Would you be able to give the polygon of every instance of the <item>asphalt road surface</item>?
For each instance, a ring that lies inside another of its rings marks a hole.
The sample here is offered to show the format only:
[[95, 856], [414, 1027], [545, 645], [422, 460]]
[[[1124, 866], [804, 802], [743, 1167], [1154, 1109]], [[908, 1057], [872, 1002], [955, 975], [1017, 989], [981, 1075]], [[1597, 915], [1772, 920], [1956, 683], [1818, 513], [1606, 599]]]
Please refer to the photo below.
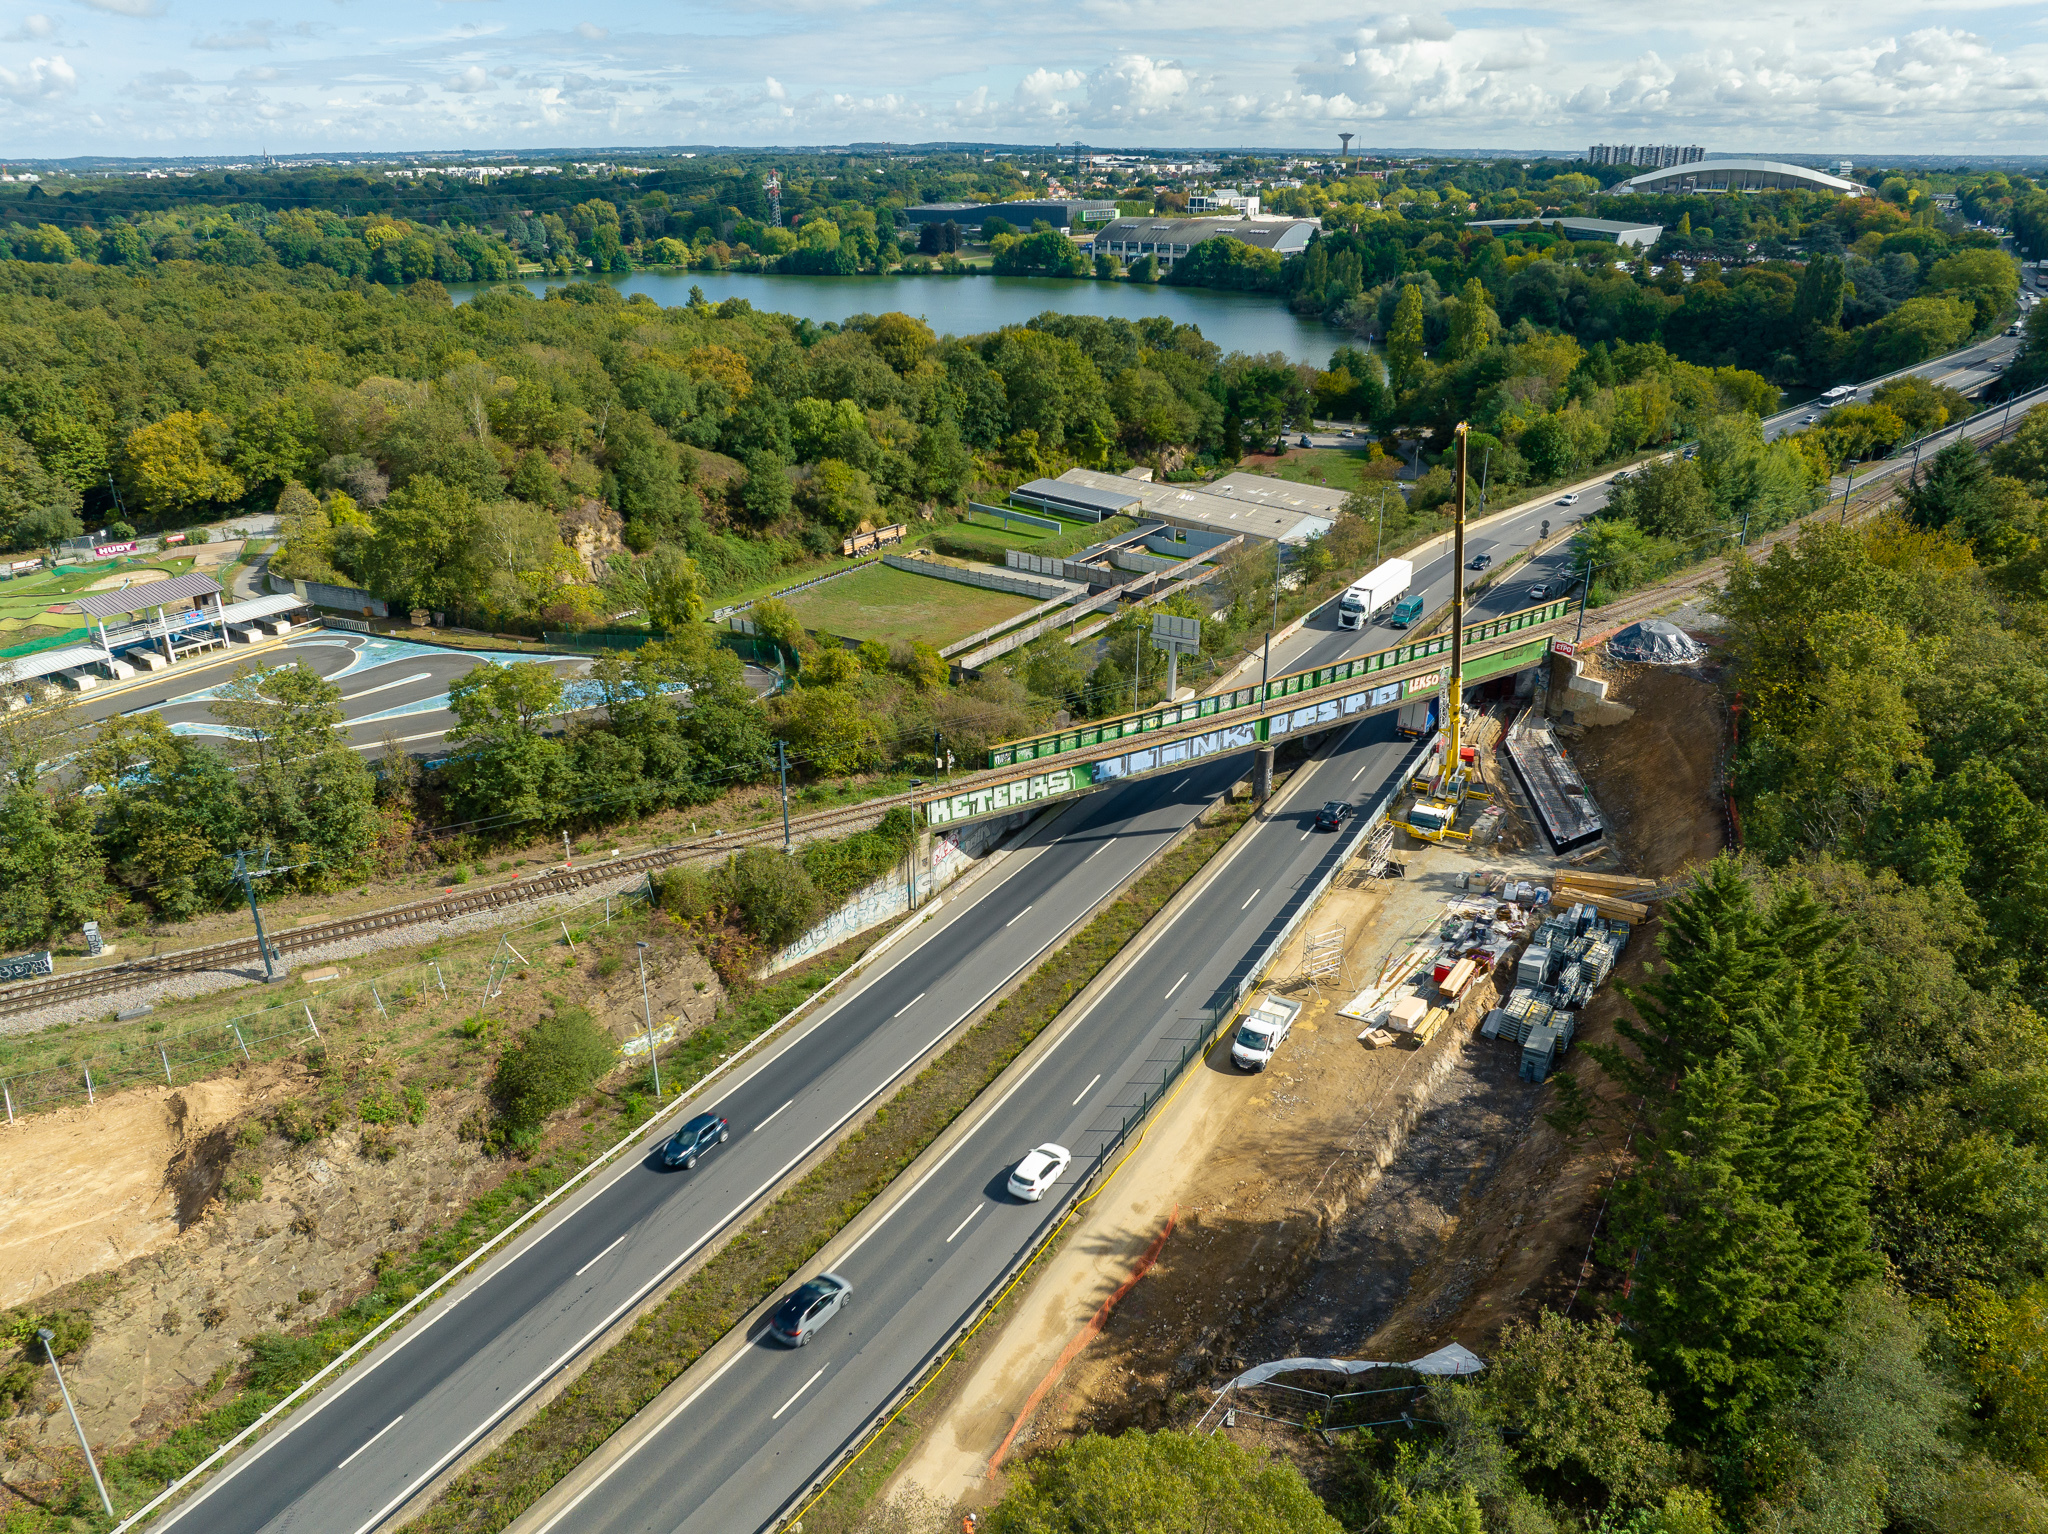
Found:
[[[631, 1159], [350, 1373], [161, 1524], [211, 1534], [253, 1534], [260, 1530], [353, 1534], [373, 1528], [701, 1246], [750, 1209], [765, 1190], [875, 1096], [1134, 869], [1245, 769], [1242, 758], [1207, 763], [1176, 781], [1151, 780], [1097, 795], [1074, 806], [882, 960], [871, 974], [746, 1071], [692, 1106], [727, 1117], [733, 1137], [691, 1173], [662, 1171], [644, 1156]], [[1119, 1044], [1103, 1055], [1105, 1073], [1116, 1082]], [[1200, 981], [1181, 1000], [1207, 995]]]
[[[731, 1534], [768, 1525], [863, 1428], [899, 1386], [914, 1377], [1051, 1221], [1062, 1190], [1080, 1178], [1208, 1023], [1209, 1008], [1228, 998], [1262, 940], [1285, 924], [1337, 841], [1312, 829], [1313, 811], [1327, 798], [1370, 800], [1396, 781], [1418, 746], [1393, 738], [1391, 715], [1360, 722], [1292, 796], [1287, 811], [1261, 826], [1203, 898], [1188, 905], [1088, 1012], [1019, 1080], [1010, 1082], [948, 1156], [909, 1189], [891, 1189], [887, 1212], [832, 1268], [854, 1285], [849, 1303], [801, 1350], [758, 1335], [548, 1527], [591, 1534]], [[1026, 1150], [1050, 1139], [1075, 1153], [1062, 1182], [1040, 1203], [1023, 1203], [1006, 1192], [1008, 1174]], [[1201, 1068], [1232, 1070], [1221, 1046]]]

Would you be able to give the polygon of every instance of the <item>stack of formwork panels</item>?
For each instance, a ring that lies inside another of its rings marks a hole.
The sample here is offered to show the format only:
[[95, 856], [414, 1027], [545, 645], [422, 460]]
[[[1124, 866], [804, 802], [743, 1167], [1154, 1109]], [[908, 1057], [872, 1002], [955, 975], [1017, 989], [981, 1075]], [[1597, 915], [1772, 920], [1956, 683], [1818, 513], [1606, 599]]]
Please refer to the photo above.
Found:
[[1519, 1074], [1521, 1079], [1538, 1083], [1545, 1081], [1554, 1068], [1559, 1049], [1557, 1031], [1547, 1026], [1539, 1026], [1530, 1033], [1523, 1045]]

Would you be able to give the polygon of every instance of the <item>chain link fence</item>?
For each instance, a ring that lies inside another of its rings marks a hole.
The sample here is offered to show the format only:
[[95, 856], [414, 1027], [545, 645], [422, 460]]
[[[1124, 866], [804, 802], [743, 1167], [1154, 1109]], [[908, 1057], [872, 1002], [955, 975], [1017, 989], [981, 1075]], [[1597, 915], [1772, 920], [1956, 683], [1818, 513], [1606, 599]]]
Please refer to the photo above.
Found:
[[650, 891], [644, 888], [594, 900], [503, 931], [496, 948], [429, 958], [358, 980], [338, 979], [318, 993], [183, 1030], [151, 1033], [146, 1026], [78, 1039], [73, 1056], [56, 1066], [0, 1077], [0, 1097], [9, 1121], [138, 1086], [186, 1084], [234, 1064], [250, 1065], [287, 1058], [372, 1021], [390, 1022], [420, 1004], [449, 1006], [469, 1015], [481, 1010], [534, 965], [542, 950], [567, 954], [591, 934], [647, 908]]

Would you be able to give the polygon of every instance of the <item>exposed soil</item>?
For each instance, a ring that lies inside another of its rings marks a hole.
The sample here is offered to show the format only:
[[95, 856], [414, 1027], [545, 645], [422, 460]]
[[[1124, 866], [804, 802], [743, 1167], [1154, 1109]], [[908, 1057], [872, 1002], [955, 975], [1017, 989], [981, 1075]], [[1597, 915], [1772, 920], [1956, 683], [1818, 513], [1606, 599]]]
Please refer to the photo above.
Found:
[[[291, 1331], [328, 1315], [369, 1290], [382, 1253], [401, 1256], [521, 1163], [486, 1155], [476, 1133], [486, 1116], [485, 1089], [499, 1046], [555, 1004], [581, 1004], [620, 1041], [636, 1042], [644, 1030], [643, 1002], [631, 931], [621, 926], [513, 975], [488, 1009], [492, 1024], [473, 1038], [459, 1025], [475, 998], [448, 1002], [429, 992], [323, 1026], [322, 1044], [299, 1058], [244, 1066], [191, 1085], [136, 1089], [0, 1127], [0, 1151], [11, 1174], [0, 1192], [0, 1303], [45, 1313], [82, 1308], [92, 1316], [92, 1341], [65, 1364], [67, 1380], [92, 1441], [110, 1451], [150, 1437], [213, 1397], [244, 1358], [241, 1339], [260, 1331]], [[683, 1037], [711, 1019], [724, 993], [702, 958], [670, 922], [651, 922], [648, 990], [656, 1025]], [[39, 1392], [6, 1422], [0, 1476], [9, 1486], [39, 1482], [70, 1449], [70, 1425]], [[573, 1110], [558, 1121], [552, 1138], [582, 1132]]]
[[[1014, 1453], [1042, 1449], [1083, 1431], [1189, 1424], [1230, 1374], [1254, 1362], [1294, 1355], [1410, 1359], [1454, 1339], [1484, 1356], [1506, 1322], [1547, 1306], [1583, 1311], [1598, 1301], [1605, 1277], [1587, 1258], [1601, 1204], [1625, 1155], [1634, 1112], [1577, 1046], [1565, 1063], [1597, 1111], [1570, 1139], [1544, 1120], [1557, 1091], [1518, 1080], [1519, 1049], [1475, 1036], [1476, 1017], [1445, 1030], [1424, 1051], [1362, 1049], [1333, 1008], [1342, 1002], [1296, 991], [1308, 1004], [1281, 1061], [1223, 1119], [1197, 1169], [1180, 1173], [1178, 1224], [1155, 1265], [1027, 1424]], [[1632, 872], [1666, 879], [1718, 853], [1726, 843], [1720, 772], [1727, 713], [1710, 680], [1695, 671], [1607, 667], [1611, 698], [1637, 711], [1626, 723], [1587, 731], [1572, 746]], [[1475, 853], [1408, 849], [1408, 880], [1333, 893], [1307, 927], [1347, 926], [1355, 966], [1401, 944], [1427, 918], [1427, 886], [1470, 867], [1549, 868], [1564, 862], [1496, 847]], [[1655, 916], [1636, 930], [1615, 976], [1583, 1013], [1578, 1040], [1611, 1040], [1622, 1003], [1615, 982], [1640, 982], [1655, 952]], [[1235, 1431], [1251, 1440], [1271, 1430], [1247, 1415]]]

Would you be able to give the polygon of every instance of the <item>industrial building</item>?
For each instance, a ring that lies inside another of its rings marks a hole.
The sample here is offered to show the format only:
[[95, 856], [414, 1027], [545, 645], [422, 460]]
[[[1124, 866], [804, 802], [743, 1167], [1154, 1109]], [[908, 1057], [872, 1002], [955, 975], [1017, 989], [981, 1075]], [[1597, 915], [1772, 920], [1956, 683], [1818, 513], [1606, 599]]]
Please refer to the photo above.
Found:
[[1644, 249], [1656, 244], [1663, 231], [1663, 226], [1607, 220], [1568, 217], [1547, 219], [1500, 219], [1471, 221], [1466, 227], [1490, 229], [1498, 233], [1534, 227], [1548, 232], [1561, 225], [1567, 237], [1574, 241], [1609, 241], [1621, 246]]
[[1603, 165], [1625, 165], [1662, 168], [1702, 161], [1707, 153], [1702, 146], [1653, 146], [1603, 145], [1595, 144], [1590, 147], [1587, 156], [1588, 163]]
[[1862, 183], [1799, 165], [1755, 159], [1730, 159], [1689, 164], [1646, 172], [1608, 188], [1608, 195], [1770, 191], [1774, 190], [1829, 191], [1846, 196], [1872, 196], [1872, 188]]
[[1188, 544], [1191, 554], [1228, 536], [1243, 535], [1249, 542], [1277, 542], [1297, 546], [1330, 530], [1343, 494], [1245, 474], [1234, 474], [1207, 486], [1164, 483], [1103, 471], [1075, 468], [1052, 480], [1036, 480], [1018, 488], [1012, 499], [1072, 515], [1144, 517], [1160, 521], [1184, 536], [1173, 541]]
[[912, 227], [953, 222], [965, 230], [978, 232], [987, 218], [1001, 218], [1021, 233], [1029, 233], [1040, 220], [1064, 231], [1116, 220], [1118, 210], [1115, 201], [1079, 199], [1041, 199], [991, 204], [947, 202], [911, 206], [904, 210], [905, 219]]
[[1253, 247], [1288, 254], [1305, 249], [1321, 225], [1314, 219], [1217, 217], [1205, 218], [1118, 218], [1096, 234], [1093, 251], [1115, 255], [1128, 266], [1156, 255], [1161, 269], [1169, 269], [1195, 246], [1211, 238], [1226, 236]]

